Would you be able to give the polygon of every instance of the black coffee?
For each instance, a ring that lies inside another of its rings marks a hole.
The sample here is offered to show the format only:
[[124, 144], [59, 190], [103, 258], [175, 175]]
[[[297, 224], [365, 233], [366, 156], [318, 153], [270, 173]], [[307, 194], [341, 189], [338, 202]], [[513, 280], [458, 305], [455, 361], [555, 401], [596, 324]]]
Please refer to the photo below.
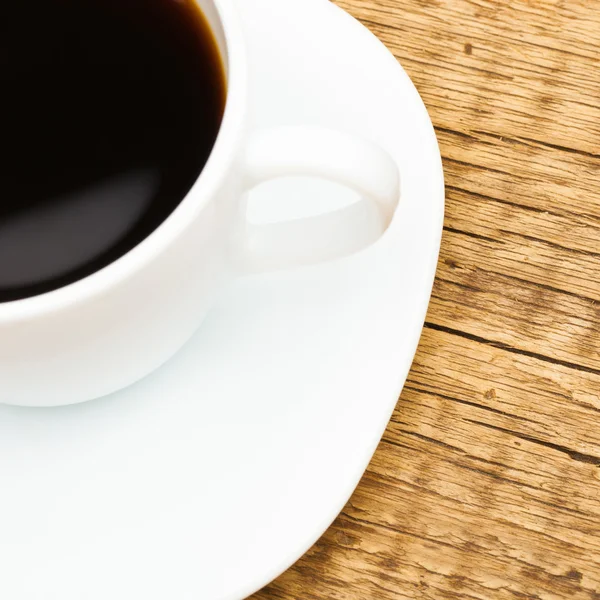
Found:
[[0, 7], [0, 249], [0, 303], [25, 298], [56, 289], [98, 271], [136, 246], [165, 220], [187, 194], [209, 157], [220, 127], [225, 104], [226, 88], [224, 71], [214, 37], [194, 0], [9, 0]]

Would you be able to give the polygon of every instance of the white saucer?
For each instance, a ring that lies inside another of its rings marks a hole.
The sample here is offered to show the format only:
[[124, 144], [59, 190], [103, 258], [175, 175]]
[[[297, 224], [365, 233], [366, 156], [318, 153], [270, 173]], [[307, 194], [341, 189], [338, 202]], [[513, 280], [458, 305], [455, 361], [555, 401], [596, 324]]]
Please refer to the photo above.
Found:
[[[237, 0], [246, 27], [254, 88], [252, 108], [256, 125], [309, 122], [360, 132], [378, 140], [398, 156], [403, 175], [403, 204], [387, 237], [369, 251], [336, 264], [240, 281], [230, 289], [192, 342], [159, 372], [129, 390], [87, 405], [49, 410], [0, 407], [0, 598], [11, 600], [238, 600], [252, 593], [286, 569], [314, 543], [341, 510], [362, 475], [384, 431], [410, 367], [424, 321], [437, 261], [443, 218], [443, 180], [440, 156], [432, 127], [418, 94], [396, 61], [369, 32], [326, 0]], [[257, 218], [274, 218], [292, 210], [290, 202], [275, 203], [274, 196], [299, 197], [309, 192], [312, 207], [347, 201], [347, 194], [331, 186], [286, 182], [266, 188], [253, 212]]]

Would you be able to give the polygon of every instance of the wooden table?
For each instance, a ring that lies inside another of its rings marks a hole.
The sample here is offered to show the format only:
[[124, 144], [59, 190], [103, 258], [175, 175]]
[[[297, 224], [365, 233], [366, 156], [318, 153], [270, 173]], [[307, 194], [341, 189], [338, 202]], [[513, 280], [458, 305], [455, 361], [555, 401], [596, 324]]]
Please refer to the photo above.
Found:
[[402, 63], [420, 91], [436, 127], [445, 164], [447, 187], [447, 218], [437, 281], [418, 356], [391, 424], [365, 478], [339, 519], [308, 555], [254, 600], [483, 599], [505, 600], [600, 599], [600, 0], [335, 0], [382, 39]]

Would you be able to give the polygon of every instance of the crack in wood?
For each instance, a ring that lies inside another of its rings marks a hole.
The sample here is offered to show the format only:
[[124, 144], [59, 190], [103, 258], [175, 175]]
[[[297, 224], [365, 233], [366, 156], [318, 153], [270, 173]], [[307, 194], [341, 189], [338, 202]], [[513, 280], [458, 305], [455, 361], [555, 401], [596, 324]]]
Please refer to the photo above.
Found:
[[568, 252], [574, 254], [579, 254], [595, 258], [600, 258], [600, 253], [591, 251], [573, 248], [550, 241], [521, 233], [500, 229], [499, 232], [508, 235], [514, 235], [535, 243], [540, 243], [552, 248]]
[[419, 393], [427, 394], [461, 404], [473, 407], [502, 416], [512, 419], [523, 421], [523, 422], [536, 423], [536, 421], [510, 413], [495, 408], [471, 401], [466, 400], [443, 394], [437, 391], [427, 390], [409, 385], [405, 385], [405, 389]]
[[584, 453], [571, 449], [566, 446], [547, 441], [525, 434], [491, 424], [469, 419], [465, 419], [467, 422], [493, 430], [508, 434], [512, 436], [565, 454], [575, 461], [593, 465], [600, 466], [600, 457]]
[[455, 229], [448, 226], [444, 226], [444, 231], [457, 234], [458, 235], [462, 235], [471, 238], [489, 242], [495, 244], [495, 245], [502, 244], [502, 241], [492, 238], [471, 232], [462, 230]]
[[558, 365], [575, 370], [584, 372], [600, 376], [600, 370], [575, 363], [558, 359], [555, 359], [545, 355], [517, 348], [505, 343], [487, 339], [483, 337], [430, 322], [426, 322], [424, 327], [428, 329], [442, 332], [453, 335], [512, 353], [536, 359], [548, 363]]

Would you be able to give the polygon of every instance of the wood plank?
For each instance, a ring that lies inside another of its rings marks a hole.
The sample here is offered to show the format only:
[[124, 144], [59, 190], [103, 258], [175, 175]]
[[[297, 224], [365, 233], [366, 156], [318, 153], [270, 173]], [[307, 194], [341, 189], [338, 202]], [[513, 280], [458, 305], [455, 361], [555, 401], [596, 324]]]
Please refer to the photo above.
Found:
[[[537, 243], [541, 249], [546, 248], [545, 254], [566, 261], [573, 260], [581, 262], [581, 268], [586, 269], [593, 275], [598, 268], [598, 259], [600, 255], [600, 220], [582, 213], [551, 212], [514, 203], [519, 188], [513, 188], [512, 199], [500, 194], [495, 198], [475, 192], [471, 192], [451, 184], [463, 183], [453, 171], [450, 175], [446, 193], [447, 209], [446, 226], [451, 229], [474, 234], [493, 239], [498, 243], [529, 248]], [[572, 274], [583, 279], [582, 286], [588, 279], [595, 279], [584, 273], [576, 271]], [[600, 278], [596, 277], [596, 285]]]
[[[533, 452], [535, 463], [543, 454], [551, 457], [553, 461], [560, 461], [554, 474], [560, 474], [563, 462], [576, 460], [579, 453], [582, 465], [600, 463], [600, 427], [589, 427], [600, 415], [600, 373], [582, 371], [565, 366], [545, 363], [535, 358], [447, 333], [426, 328], [407, 385], [407, 392], [399, 403], [398, 413], [402, 416], [403, 402], [406, 395], [414, 399], [414, 393], [425, 393], [437, 398], [469, 407], [482, 411], [471, 428], [479, 433], [477, 438], [472, 438], [465, 432], [464, 445], [476, 444], [479, 437], [485, 446], [486, 436], [492, 439], [498, 434], [490, 430], [483, 436], [486, 425], [493, 425], [521, 437], [514, 446]], [[454, 421], [446, 421], [447, 426], [443, 426], [445, 417], [432, 410], [433, 415], [439, 416], [440, 435], [450, 440], [450, 446], [456, 446]], [[540, 448], [524, 444], [523, 435], [539, 439]], [[551, 447], [553, 445], [566, 448], [574, 455]], [[422, 417], [427, 420], [430, 407], [424, 408]], [[512, 440], [506, 450], [515, 451]], [[519, 454], [517, 462], [521, 463], [525, 458]]]
[[[491, 134], [473, 130], [453, 131], [438, 126], [437, 131], [450, 189], [458, 189], [477, 194], [492, 201], [503, 202], [507, 208], [529, 208], [529, 214], [538, 213], [539, 217], [538, 225], [544, 226], [544, 218], [561, 218], [564, 223], [582, 233], [588, 226], [592, 231], [600, 226], [600, 200], [597, 193], [597, 183], [600, 176], [600, 157], [547, 147], [537, 142], [524, 141], [498, 133]], [[596, 239], [596, 243], [583, 235], [583, 249], [597, 251], [600, 245]], [[570, 234], [563, 239], [570, 241]], [[598, 133], [600, 141], [600, 127]]]
[[552, 252], [536, 254], [534, 243], [521, 247], [486, 239], [474, 238], [459, 232], [445, 231], [441, 259], [427, 322], [500, 344], [504, 344], [513, 349], [600, 372], [600, 303], [596, 299], [600, 299], [600, 260], [590, 261], [587, 271], [579, 265], [570, 271], [573, 261], [562, 263]]

